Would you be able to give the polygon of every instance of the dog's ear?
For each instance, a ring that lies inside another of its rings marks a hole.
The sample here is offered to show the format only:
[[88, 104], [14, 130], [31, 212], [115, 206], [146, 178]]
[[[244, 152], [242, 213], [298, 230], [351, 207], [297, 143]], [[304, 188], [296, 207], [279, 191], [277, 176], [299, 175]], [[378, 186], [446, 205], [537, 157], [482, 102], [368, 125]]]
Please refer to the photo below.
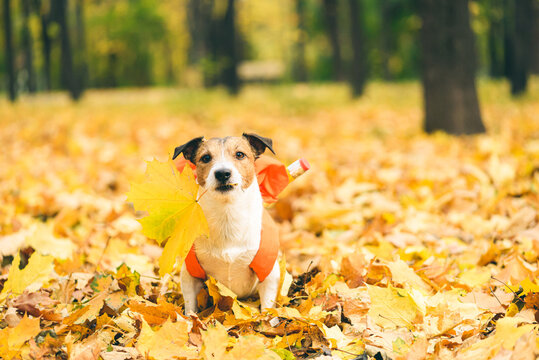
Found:
[[274, 155], [275, 153], [272, 147], [272, 139], [260, 136], [256, 134], [250, 133], [243, 133], [243, 137], [247, 139], [252, 148], [254, 152], [256, 157], [257, 157], [263, 153], [267, 147]]
[[193, 139], [186, 143], [175, 148], [174, 154], [172, 159], [174, 160], [176, 157], [183, 153], [185, 159], [186, 159], [194, 163], [195, 161], [194, 157], [195, 157], [197, 150], [204, 138], [203, 135], [202, 137], [198, 137]]

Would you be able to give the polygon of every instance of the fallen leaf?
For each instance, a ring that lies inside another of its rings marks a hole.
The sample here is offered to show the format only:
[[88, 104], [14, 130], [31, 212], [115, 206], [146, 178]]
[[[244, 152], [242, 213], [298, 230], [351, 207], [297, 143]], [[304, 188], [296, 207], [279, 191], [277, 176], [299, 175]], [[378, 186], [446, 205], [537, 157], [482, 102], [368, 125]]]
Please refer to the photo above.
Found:
[[193, 173], [188, 165], [181, 174], [176, 169], [172, 160], [164, 163], [155, 160], [147, 163], [146, 181], [139, 183], [132, 183], [128, 198], [137, 210], [146, 211], [150, 214], [140, 220], [143, 234], [162, 243], [168, 239], [159, 261], [161, 276], [172, 271], [177, 256], [183, 262], [194, 241], [197, 237], [208, 233], [207, 223], [201, 208], [197, 201], [198, 186], [195, 181]]
[[399, 259], [398, 261], [389, 262], [387, 265], [391, 271], [393, 281], [397, 284], [403, 285], [407, 288], [412, 289], [416, 289], [421, 291], [425, 294], [428, 294], [432, 290], [430, 286], [420, 277], [403, 261]]
[[30, 339], [36, 336], [40, 331], [40, 322], [39, 318], [29, 318], [28, 316], [24, 316], [15, 328], [10, 328], [8, 327], [0, 330], [0, 357], [9, 360], [15, 357], [17, 357], [22, 346]]
[[29, 290], [38, 288], [49, 279], [54, 267], [52, 256], [44, 256], [38, 253], [32, 254], [28, 261], [27, 265], [23, 270], [19, 269], [20, 260], [20, 256], [17, 252], [9, 270], [8, 278], [0, 295], [0, 301], [10, 293], [14, 295], [19, 295], [23, 293], [25, 289]]
[[51, 255], [58, 259], [64, 260], [70, 258], [75, 250], [75, 246], [69, 238], [58, 237], [54, 235], [52, 223], [48, 224], [38, 223], [31, 229], [31, 232], [26, 239], [26, 244], [30, 246], [43, 255]]
[[188, 322], [182, 319], [176, 322], [172, 322], [169, 318], [159, 329], [155, 331], [149, 326], [147, 322], [143, 320], [140, 334], [136, 343], [136, 348], [143, 356], [153, 358], [157, 360], [167, 360], [175, 357], [198, 358], [198, 353], [195, 348], [188, 345], [188, 337], [190, 326]]
[[180, 314], [182, 314], [182, 309], [167, 302], [160, 298], [157, 305], [146, 301], [129, 300], [129, 306], [130, 310], [138, 313], [142, 315], [144, 319], [148, 324], [152, 326], [157, 325], [161, 325], [169, 319], [176, 320]]
[[371, 301], [371, 306], [368, 313], [375, 321], [379, 325], [385, 328], [393, 329], [399, 326], [406, 327], [411, 329], [422, 322], [422, 315], [418, 306], [406, 290], [392, 287], [383, 288], [376, 286], [368, 286], [368, 291]]

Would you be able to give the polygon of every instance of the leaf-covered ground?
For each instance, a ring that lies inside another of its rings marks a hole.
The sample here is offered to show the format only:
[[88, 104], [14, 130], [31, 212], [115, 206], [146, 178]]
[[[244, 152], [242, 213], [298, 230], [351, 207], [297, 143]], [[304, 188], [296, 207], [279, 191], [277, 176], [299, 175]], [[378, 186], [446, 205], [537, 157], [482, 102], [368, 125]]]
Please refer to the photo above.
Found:
[[[392, 358], [535, 359], [538, 353], [537, 325], [539, 302], [538, 266], [539, 246], [539, 82], [536, 78], [527, 97], [511, 101], [505, 84], [481, 84], [482, 112], [490, 134], [462, 139], [440, 134], [428, 136], [420, 132], [421, 106], [419, 87], [415, 84], [371, 85], [364, 99], [350, 101], [343, 86], [247, 88], [237, 100], [222, 93], [166, 89], [90, 92], [80, 104], [70, 104], [62, 94], [23, 99], [14, 106], [0, 101], [0, 257], [0, 357], [32, 359], [170, 359], [175, 357], [214, 359], [285, 359], [302, 358], [343, 359]], [[236, 135], [248, 130], [273, 138], [278, 158], [287, 164], [302, 156], [313, 164], [309, 173], [294, 181], [271, 211], [282, 227], [281, 245], [294, 281], [280, 307], [260, 315], [255, 300], [238, 301], [231, 292], [211, 279], [198, 299], [203, 308], [199, 318], [184, 318], [177, 271], [160, 279], [157, 264], [162, 248], [142, 235], [134, 210], [125, 202], [130, 182], [144, 174], [145, 160], [166, 160], [176, 146], [195, 136]]]

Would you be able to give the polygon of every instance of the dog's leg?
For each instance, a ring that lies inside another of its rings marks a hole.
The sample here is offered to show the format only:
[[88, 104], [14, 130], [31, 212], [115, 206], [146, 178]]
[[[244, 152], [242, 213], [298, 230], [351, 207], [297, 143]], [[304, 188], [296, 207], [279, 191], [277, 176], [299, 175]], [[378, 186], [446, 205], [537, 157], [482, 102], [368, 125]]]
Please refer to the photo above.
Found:
[[203, 281], [190, 275], [186, 268], [184, 263], [181, 270], [180, 277], [181, 290], [183, 295], [185, 308], [184, 310], [186, 315], [196, 314], [197, 308], [197, 296], [200, 291], [203, 287]]
[[279, 289], [280, 277], [280, 270], [279, 261], [276, 261], [272, 270], [268, 276], [258, 286], [258, 291], [260, 299], [261, 305], [261, 310], [268, 308], [274, 308]]

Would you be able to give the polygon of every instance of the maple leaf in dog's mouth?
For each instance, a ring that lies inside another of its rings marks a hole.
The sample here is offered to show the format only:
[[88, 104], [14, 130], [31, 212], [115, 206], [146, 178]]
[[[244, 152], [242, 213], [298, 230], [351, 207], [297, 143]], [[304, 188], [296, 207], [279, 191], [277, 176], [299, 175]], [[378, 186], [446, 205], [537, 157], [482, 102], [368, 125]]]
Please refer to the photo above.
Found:
[[208, 234], [208, 226], [202, 210], [197, 200], [199, 186], [196, 182], [191, 168], [187, 165], [180, 175], [173, 162], [169, 159], [166, 163], [155, 160], [148, 162], [144, 181], [131, 183], [127, 201], [132, 202], [134, 207], [138, 211], [146, 211], [148, 215], [138, 220], [142, 226], [142, 233], [148, 237], [156, 240], [160, 244], [167, 240], [162, 254], [159, 260], [160, 272], [161, 276], [172, 271], [176, 259], [179, 255], [182, 264], [195, 239], [200, 236]]

